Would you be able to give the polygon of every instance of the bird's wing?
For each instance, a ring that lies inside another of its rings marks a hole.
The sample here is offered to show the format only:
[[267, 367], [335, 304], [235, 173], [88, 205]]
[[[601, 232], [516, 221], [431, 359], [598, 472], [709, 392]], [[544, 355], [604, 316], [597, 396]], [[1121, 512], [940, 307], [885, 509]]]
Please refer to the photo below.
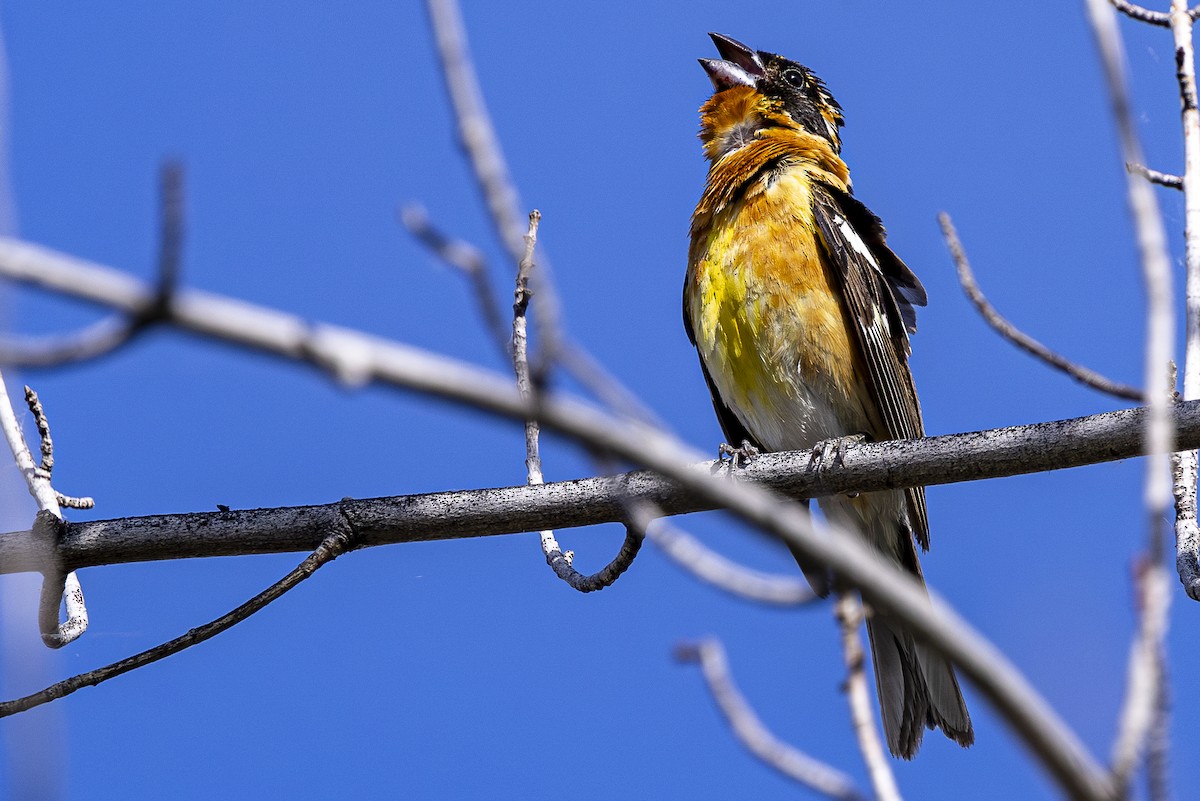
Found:
[[[925, 305], [925, 291], [916, 277], [886, 245], [885, 234], [878, 218], [850, 195], [826, 184], [813, 184], [813, 211], [826, 255], [841, 283], [842, 296], [867, 368], [868, 382], [886, 431], [890, 438], [905, 439], [923, 437], [923, 426], [917, 397], [907, 358], [910, 351], [907, 331], [915, 329], [914, 305]], [[912, 534], [923, 548], [928, 548], [928, 522], [923, 488], [909, 488], [907, 494]]]

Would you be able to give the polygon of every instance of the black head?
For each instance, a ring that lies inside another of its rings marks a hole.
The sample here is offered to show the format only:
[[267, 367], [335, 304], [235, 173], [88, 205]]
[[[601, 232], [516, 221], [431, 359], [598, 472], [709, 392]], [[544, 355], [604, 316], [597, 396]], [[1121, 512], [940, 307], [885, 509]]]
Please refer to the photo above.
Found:
[[839, 129], [843, 123], [842, 109], [819, 78], [807, 67], [781, 56], [763, 51], [755, 51], [734, 39], [720, 34], [709, 33], [723, 59], [699, 59], [717, 92], [739, 85], [751, 86], [775, 103], [789, 118], [808, 132], [825, 138], [830, 141], [836, 151], [840, 149]]

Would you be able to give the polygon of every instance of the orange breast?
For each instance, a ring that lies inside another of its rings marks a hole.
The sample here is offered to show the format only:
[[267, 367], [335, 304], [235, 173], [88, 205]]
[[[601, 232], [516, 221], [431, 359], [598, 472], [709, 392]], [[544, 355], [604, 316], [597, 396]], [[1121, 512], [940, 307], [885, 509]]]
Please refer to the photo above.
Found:
[[825, 258], [812, 215], [811, 186], [815, 164], [805, 161], [739, 183], [755, 153], [756, 142], [727, 155], [713, 166], [708, 187], [740, 187], [722, 197], [702, 200], [695, 220], [686, 296], [697, 348], [725, 403], [765, 447], [776, 449], [810, 447], [822, 439], [877, 429], [863, 376], [866, 372], [840, 298], [839, 282]]

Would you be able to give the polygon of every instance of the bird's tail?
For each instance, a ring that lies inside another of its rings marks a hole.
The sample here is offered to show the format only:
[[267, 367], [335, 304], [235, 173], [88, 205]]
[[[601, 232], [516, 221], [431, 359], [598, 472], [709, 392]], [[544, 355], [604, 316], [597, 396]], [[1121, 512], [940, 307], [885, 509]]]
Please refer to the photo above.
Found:
[[[935, 649], [916, 641], [900, 622], [874, 611], [867, 622], [883, 726], [891, 754], [910, 760], [920, 747], [925, 728], [940, 728], [951, 739], [965, 747], [974, 742], [973, 728], [952, 664]], [[828, 499], [821, 505], [830, 519], [862, 532], [866, 539], [890, 558], [897, 561], [920, 582], [924, 582], [904, 507], [904, 495], [895, 491], [863, 494], [855, 498]]]
[[941, 654], [923, 644], [916, 643], [910, 634], [892, 620], [877, 613], [867, 621], [882, 719], [889, 749], [893, 755], [911, 760], [920, 746], [925, 728], [941, 728], [947, 736], [964, 747], [971, 745], [974, 740], [973, 728], [952, 666]]

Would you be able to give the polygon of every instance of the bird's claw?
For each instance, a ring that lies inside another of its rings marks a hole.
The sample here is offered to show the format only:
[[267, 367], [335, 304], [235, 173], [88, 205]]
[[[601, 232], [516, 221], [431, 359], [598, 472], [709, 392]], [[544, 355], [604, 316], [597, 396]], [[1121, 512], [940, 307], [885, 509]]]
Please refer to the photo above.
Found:
[[809, 460], [809, 470], [819, 472], [829, 467], [840, 467], [844, 465], [845, 450], [848, 445], [856, 444], [866, 441], [866, 436], [862, 434], [856, 434], [843, 437], [824, 440], [812, 448]]
[[725, 442], [721, 443], [718, 449], [718, 460], [728, 464], [731, 469], [744, 467], [760, 454], [760, 450], [747, 440], [743, 440], [740, 447], [734, 447]]

